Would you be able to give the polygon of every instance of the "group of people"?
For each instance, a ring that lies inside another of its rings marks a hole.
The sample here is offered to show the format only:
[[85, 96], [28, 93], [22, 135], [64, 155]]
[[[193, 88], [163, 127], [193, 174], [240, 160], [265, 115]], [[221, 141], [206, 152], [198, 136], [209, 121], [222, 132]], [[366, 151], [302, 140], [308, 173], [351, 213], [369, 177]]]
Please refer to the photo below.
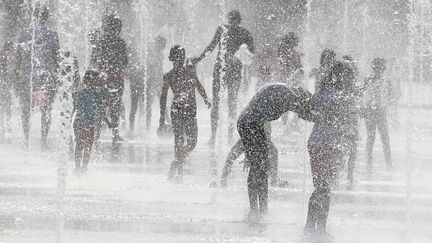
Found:
[[[305, 75], [301, 60], [301, 54], [296, 49], [299, 37], [291, 31], [279, 41], [275, 52], [268, 44], [256, 57], [256, 74], [260, 88], [241, 113], [237, 116], [237, 101], [242, 78], [243, 63], [237, 53], [244, 44], [251, 55], [256, 52], [252, 35], [249, 31], [241, 26], [240, 11], [234, 10], [228, 14], [228, 24], [218, 27], [210, 45], [197, 57], [188, 59], [184, 47], [175, 44], [170, 50], [168, 58], [173, 64], [172, 69], [163, 75], [162, 64], [166, 39], [159, 36], [155, 38], [156, 47], [145, 83], [143, 64], [131, 65], [126, 43], [120, 36], [123, 22], [113, 14], [103, 18], [101, 30], [93, 31], [90, 36], [92, 47], [91, 64], [81, 80], [78, 67], [78, 60], [69, 52], [61, 52], [58, 34], [45, 26], [49, 16], [48, 9], [40, 7], [34, 11], [35, 24], [22, 32], [16, 43], [6, 42], [1, 53], [0, 66], [1, 78], [1, 130], [10, 128], [11, 86], [20, 100], [21, 118], [26, 145], [29, 141], [31, 108], [39, 106], [42, 112], [42, 146], [46, 146], [51, 120], [51, 109], [60, 86], [69, 81], [73, 104], [74, 122], [76, 172], [81, 173], [87, 169], [93, 145], [99, 138], [102, 124], [106, 123], [112, 130], [113, 143], [123, 141], [119, 130], [123, 107], [122, 99], [126, 76], [130, 79], [131, 91], [130, 130], [134, 129], [135, 118], [140, 102], [147, 102], [146, 123], [148, 128], [151, 118], [151, 108], [154, 97], [160, 96], [160, 115], [158, 133], [165, 133], [171, 126], [174, 136], [175, 159], [170, 165], [169, 180], [178, 181], [182, 179], [185, 160], [196, 146], [198, 135], [196, 91], [202, 96], [204, 102], [211, 111], [211, 146], [215, 145], [220, 109], [221, 88], [225, 87], [228, 91], [229, 139], [233, 137], [236, 125], [240, 138], [229, 153], [221, 178], [221, 185], [225, 187], [234, 160], [245, 153], [244, 165], [249, 169], [247, 184], [251, 212], [256, 215], [268, 211], [268, 196], [269, 176], [271, 185], [278, 186], [278, 150], [271, 140], [271, 122], [282, 117], [288, 112], [295, 112], [299, 118], [315, 123], [307, 145], [309, 153], [314, 189], [309, 201], [305, 233], [311, 235], [325, 232], [330, 203], [331, 186], [338, 177], [338, 173], [344, 164], [348, 163], [348, 178], [352, 187], [359, 135], [359, 118], [363, 116], [366, 122], [367, 138], [366, 148], [368, 167], [372, 171], [373, 148], [377, 127], [383, 144], [386, 166], [392, 166], [386, 111], [387, 106], [392, 100], [392, 84], [385, 78], [386, 60], [376, 57], [372, 63], [372, 73], [362, 83], [353, 58], [347, 55], [338, 59], [335, 51], [325, 48], [320, 59], [320, 67], [311, 73], [316, 82], [314, 95], [301, 86]], [[217, 47], [218, 51], [214, 67], [211, 100], [207, 95], [196, 71], [197, 64]], [[167, 95], [170, 88], [173, 94], [170, 115], [170, 124], [167, 123]]]

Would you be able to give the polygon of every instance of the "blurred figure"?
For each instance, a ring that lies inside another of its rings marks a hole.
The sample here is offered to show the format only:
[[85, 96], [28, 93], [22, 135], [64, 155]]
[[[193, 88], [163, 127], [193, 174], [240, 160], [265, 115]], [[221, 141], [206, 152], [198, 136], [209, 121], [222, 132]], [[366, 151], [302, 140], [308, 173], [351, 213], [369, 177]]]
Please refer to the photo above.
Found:
[[391, 155], [387, 117], [387, 108], [392, 99], [392, 89], [390, 81], [383, 75], [386, 69], [386, 61], [382, 58], [375, 58], [372, 63], [372, 74], [365, 79], [364, 88], [364, 95], [365, 109], [364, 113], [366, 125], [367, 135], [366, 152], [369, 175], [372, 171], [373, 167], [372, 163], [373, 157], [373, 150], [377, 128], [380, 135], [383, 146], [385, 160], [388, 168], [392, 167]]
[[303, 67], [301, 61], [301, 54], [295, 49], [298, 45], [298, 37], [294, 32], [290, 32], [285, 36], [284, 36], [278, 46], [277, 53], [277, 57], [279, 64], [279, 75], [281, 79], [285, 82], [291, 87], [302, 86], [302, 81], [304, 74]]
[[177, 179], [181, 181], [183, 174], [183, 168], [185, 159], [195, 147], [197, 142], [198, 128], [196, 114], [196, 102], [195, 91], [196, 89], [203, 98], [209, 109], [211, 105], [208, 99], [204, 88], [200, 82], [196, 73], [196, 63], [190, 63], [186, 59], [185, 49], [177, 44], [170, 49], [169, 59], [173, 64], [173, 69], [163, 76], [163, 80], [162, 91], [160, 99], [160, 112], [159, 131], [165, 127], [165, 119], [167, 96], [170, 87], [174, 95], [171, 107], [171, 117], [174, 134], [175, 150], [175, 161], [172, 162], [169, 173], [169, 179], [173, 180], [177, 172]]
[[309, 200], [308, 208], [307, 219], [304, 231], [306, 237], [319, 238], [326, 237], [326, 226], [330, 204], [330, 195], [331, 187], [337, 178], [339, 170], [343, 167], [343, 153], [346, 145], [344, 134], [346, 130], [346, 123], [352, 109], [351, 105], [346, 102], [344, 94], [344, 77], [353, 76], [353, 71], [348, 65], [341, 62], [336, 62], [333, 66], [331, 71], [328, 77], [324, 79], [319, 90], [314, 94], [310, 101], [312, 109], [317, 115], [313, 129], [308, 141], [308, 147], [314, 190]]
[[348, 166], [347, 174], [348, 184], [347, 189], [351, 190], [353, 188], [354, 180], [354, 175], [355, 163], [357, 158], [357, 154], [359, 137], [359, 125], [358, 120], [359, 120], [361, 104], [362, 90], [357, 86], [358, 70], [352, 57], [347, 55], [342, 57], [344, 63], [353, 71], [348, 73], [343, 77], [343, 81], [345, 101], [351, 108], [347, 113], [346, 120], [344, 121], [346, 130], [345, 130], [343, 139], [345, 143], [344, 147], [346, 148], [344, 156], [344, 159], [346, 159]]
[[124, 87], [124, 73], [128, 63], [127, 49], [125, 41], [120, 36], [122, 28], [122, 22], [116, 15], [109, 15], [104, 17], [102, 27], [102, 34], [92, 51], [91, 61], [105, 77], [105, 85], [107, 90], [106, 97], [108, 108], [108, 114], [110, 119], [109, 123], [113, 133], [113, 142], [122, 141], [122, 139], [119, 132], [120, 118], [122, 106], [122, 98]]
[[103, 100], [103, 96], [96, 86], [100, 77], [99, 71], [89, 70], [85, 74], [83, 80], [83, 87], [74, 93], [74, 109], [76, 110], [76, 114], [73, 127], [74, 131], [76, 144], [75, 147], [75, 173], [80, 174], [87, 171], [89, 161], [95, 137], [98, 106], [102, 105]]
[[214, 67], [212, 90], [213, 98], [213, 104], [211, 114], [211, 122], [212, 134], [210, 140], [210, 145], [214, 145], [217, 131], [219, 116], [219, 93], [221, 86], [221, 79], [222, 81], [222, 85], [227, 88], [228, 94], [229, 140], [231, 140], [234, 129], [234, 121], [237, 116], [237, 103], [239, 90], [242, 78], [241, 74], [243, 65], [239, 59], [235, 55], [243, 44], [247, 45], [249, 52], [254, 53], [254, 46], [253, 39], [249, 31], [240, 26], [242, 19], [239, 10], [233, 10], [228, 15], [228, 25], [224, 25], [217, 28], [216, 32], [209, 46], [203, 52], [199, 59], [204, 58], [206, 54], [212, 52], [218, 46], [218, 53], [216, 63]]
[[324, 49], [321, 55], [320, 60], [320, 66], [318, 70], [313, 70], [313, 77], [314, 75], [316, 79], [315, 86], [315, 92], [316, 92], [320, 89], [321, 85], [321, 84], [326, 77], [328, 77], [329, 73], [330, 72], [333, 65], [336, 61], [336, 53], [334, 50], [330, 49]]
[[267, 84], [269, 84], [271, 80], [275, 70], [274, 68], [275, 64], [274, 58], [275, 59], [274, 53], [275, 54], [270, 45], [266, 45], [263, 49], [259, 54], [257, 58], [256, 67], [256, 73], [258, 80], [256, 86], [256, 91]]
[[16, 50], [12, 41], [6, 41], [1, 51], [0, 56], [0, 131], [0, 141], [3, 142], [6, 138], [6, 134], [12, 132], [11, 121], [12, 92], [13, 85], [17, 82], [16, 63]]
[[31, 111], [33, 100], [40, 109], [42, 113], [41, 124], [41, 144], [43, 148], [47, 148], [47, 139], [48, 133], [51, 123], [51, 113], [52, 107], [59, 83], [57, 77], [59, 65], [59, 40], [57, 32], [49, 29], [46, 24], [49, 17], [48, 8], [44, 7], [38, 7], [33, 11], [34, 25], [29, 28], [24, 30], [18, 40], [18, 54], [17, 52], [19, 80], [18, 78], [17, 89], [22, 112], [22, 122], [24, 133], [26, 146], [28, 146], [30, 126], [30, 121]]

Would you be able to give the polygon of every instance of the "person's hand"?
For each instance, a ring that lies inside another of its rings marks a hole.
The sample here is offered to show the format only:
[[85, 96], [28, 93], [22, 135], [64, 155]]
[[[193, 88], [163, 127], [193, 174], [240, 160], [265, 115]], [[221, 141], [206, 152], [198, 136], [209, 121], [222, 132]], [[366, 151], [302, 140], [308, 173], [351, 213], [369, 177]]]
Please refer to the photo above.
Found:
[[204, 101], [208, 109], [212, 108], [211, 107], [211, 102], [207, 99], [204, 100]]

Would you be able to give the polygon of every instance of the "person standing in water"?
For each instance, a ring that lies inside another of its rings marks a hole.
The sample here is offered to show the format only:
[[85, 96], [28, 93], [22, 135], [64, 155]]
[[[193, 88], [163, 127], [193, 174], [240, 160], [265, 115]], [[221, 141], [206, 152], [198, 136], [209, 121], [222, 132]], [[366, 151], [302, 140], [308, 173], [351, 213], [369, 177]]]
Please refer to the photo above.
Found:
[[248, 30], [240, 26], [242, 20], [240, 12], [237, 10], [233, 10], [228, 15], [228, 25], [219, 26], [209, 46], [203, 52], [199, 59], [201, 59], [218, 47], [218, 51], [216, 63], [214, 67], [212, 89], [213, 101], [211, 113], [211, 132], [210, 145], [214, 145], [218, 125], [219, 115], [219, 106], [220, 96], [219, 92], [222, 85], [227, 88], [228, 94], [228, 103], [229, 129], [229, 139], [232, 139], [234, 128], [234, 122], [237, 116], [237, 100], [242, 78], [242, 62], [234, 56], [243, 44], [247, 45], [249, 52], [254, 53], [254, 45], [252, 36]]
[[33, 12], [35, 24], [29, 28], [24, 30], [18, 40], [17, 66], [19, 78], [16, 87], [20, 103], [22, 114], [21, 115], [26, 147], [28, 146], [30, 131], [30, 125], [31, 111], [33, 100], [40, 108], [42, 113], [41, 120], [41, 144], [42, 148], [47, 148], [47, 140], [48, 134], [51, 124], [51, 112], [59, 84], [58, 78], [59, 62], [60, 57], [59, 53], [60, 47], [58, 33], [48, 28], [47, 23], [49, 16], [49, 12], [46, 6], [40, 7], [39, 5]]
[[384, 73], [386, 69], [386, 61], [382, 58], [375, 58], [372, 63], [372, 74], [365, 79], [364, 86], [365, 117], [367, 136], [366, 152], [368, 168], [368, 172], [371, 173], [372, 169], [373, 149], [377, 128], [380, 135], [383, 146], [385, 161], [388, 168], [392, 167], [391, 155], [387, 117], [387, 107], [390, 103], [392, 99], [392, 87], [390, 81], [385, 77]]
[[185, 48], [175, 44], [170, 50], [169, 59], [173, 64], [173, 68], [163, 76], [162, 92], [160, 99], [160, 110], [159, 131], [165, 127], [165, 116], [168, 91], [170, 87], [174, 95], [171, 107], [171, 117], [174, 134], [175, 159], [171, 164], [169, 175], [169, 179], [174, 180], [177, 172], [177, 179], [181, 181], [183, 174], [183, 168], [185, 159], [195, 147], [197, 142], [198, 129], [196, 116], [197, 112], [195, 90], [202, 96], [206, 105], [210, 108], [211, 104], [207, 97], [205, 90], [198, 78], [196, 71], [196, 63], [190, 63], [186, 58]]

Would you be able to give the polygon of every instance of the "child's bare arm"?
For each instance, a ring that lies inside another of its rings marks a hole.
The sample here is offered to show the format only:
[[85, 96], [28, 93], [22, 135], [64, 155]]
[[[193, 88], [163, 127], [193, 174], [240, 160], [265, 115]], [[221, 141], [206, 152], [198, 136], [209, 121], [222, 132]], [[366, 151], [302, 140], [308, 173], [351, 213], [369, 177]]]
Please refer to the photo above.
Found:
[[166, 107], [167, 97], [169, 86], [169, 79], [167, 74], [165, 74], [163, 78], [162, 93], [161, 92], [160, 103], [160, 120], [159, 122], [161, 126], [164, 125], [165, 121], [165, 117]]
[[194, 73], [193, 77], [196, 83], [196, 87], [200, 95], [201, 95], [204, 100], [205, 103], [209, 108], [211, 105], [210, 101], [209, 101], [205, 90], [203, 86], [199, 80], [198, 77], [195, 72]]

